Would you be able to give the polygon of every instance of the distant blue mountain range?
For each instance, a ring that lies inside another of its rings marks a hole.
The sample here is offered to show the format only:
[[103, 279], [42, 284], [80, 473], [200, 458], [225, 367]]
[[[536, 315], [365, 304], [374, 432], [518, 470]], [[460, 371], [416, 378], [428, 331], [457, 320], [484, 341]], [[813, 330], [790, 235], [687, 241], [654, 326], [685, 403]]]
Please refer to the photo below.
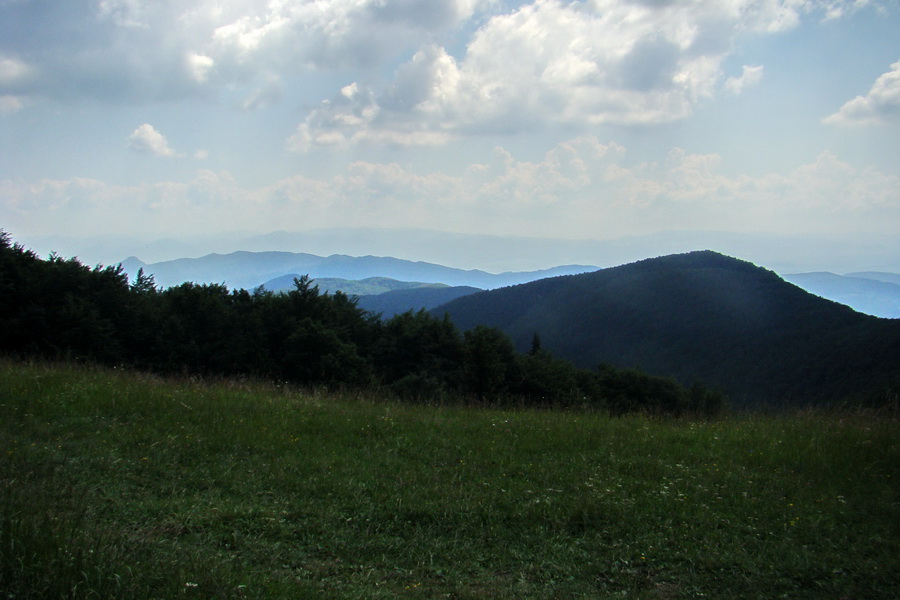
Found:
[[869, 272], [850, 273], [846, 275], [839, 275], [828, 272], [815, 272], [784, 275], [784, 279], [815, 295], [849, 306], [860, 312], [886, 318], [900, 318], [900, 275], [891, 273]]
[[279, 278], [307, 275], [313, 278], [337, 278], [351, 280], [381, 277], [404, 281], [490, 289], [523, 283], [549, 277], [582, 273], [597, 270], [595, 266], [569, 265], [534, 271], [491, 273], [480, 270], [463, 270], [430, 263], [386, 257], [367, 256], [357, 257], [337, 254], [325, 257], [302, 253], [278, 252], [240, 252], [226, 254], [211, 254], [198, 258], [186, 258], [147, 264], [132, 256], [120, 264], [132, 279], [140, 267], [145, 273], [153, 275], [157, 284], [163, 287], [171, 287], [187, 281], [198, 283], [222, 283], [231, 288], [253, 289]]
[[[481, 270], [466, 270], [425, 262], [373, 256], [356, 257], [340, 254], [325, 257], [312, 254], [287, 252], [240, 252], [212, 254], [197, 258], [184, 258], [148, 264], [133, 256], [120, 263], [132, 279], [140, 268], [153, 276], [160, 287], [171, 287], [187, 281], [198, 283], [221, 283], [233, 289], [254, 289], [261, 286], [273, 291], [289, 289], [295, 276], [308, 275], [317, 281], [323, 291], [341, 291], [360, 298], [361, 306], [387, 316], [410, 309], [432, 308], [461, 295], [525, 283], [545, 278], [596, 271], [598, 267], [585, 265], [566, 265], [542, 270], [492, 273]], [[818, 296], [844, 304], [860, 312], [886, 318], [900, 318], [900, 274], [881, 272], [858, 272], [841, 275], [829, 272], [783, 274], [784, 279]], [[444, 291], [427, 288], [434, 285], [446, 286]]]

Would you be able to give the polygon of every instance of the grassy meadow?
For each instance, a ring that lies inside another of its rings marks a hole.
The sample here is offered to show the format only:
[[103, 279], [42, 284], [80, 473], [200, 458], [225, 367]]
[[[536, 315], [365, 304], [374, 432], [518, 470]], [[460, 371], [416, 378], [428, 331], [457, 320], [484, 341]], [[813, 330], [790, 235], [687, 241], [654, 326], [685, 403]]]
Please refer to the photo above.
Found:
[[425, 406], [245, 383], [163, 379], [119, 370], [0, 361], [0, 600], [48, 598], [636, 598], [640, 599], [731, 598], [883, 599], [900, 597], [900, 430], [895, 416], [866, 414], [737, 415], [709, 422], [573, 412]]

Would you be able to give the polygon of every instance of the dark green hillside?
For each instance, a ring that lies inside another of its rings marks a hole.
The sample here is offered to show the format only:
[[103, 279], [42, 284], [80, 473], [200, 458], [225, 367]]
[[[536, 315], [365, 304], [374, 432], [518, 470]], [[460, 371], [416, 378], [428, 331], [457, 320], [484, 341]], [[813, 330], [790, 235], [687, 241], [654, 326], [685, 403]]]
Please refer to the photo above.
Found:
[[619, 414], [636, 411], [673, 415], [716, 415], [725, 407], [725, 398], [701, 385], [680, 386], [673, 381], [626, 370], [581, 370], [544, 352], [536, 337], [528, 354], [516, 353], [511, 339], [495, 328], [479, 327], [462, 334], [448, 318], [434, 318], [424, 311], [402, 313], [385, 320], [359, 307], [356, 300], [339, 291], [324, 295], [308, 276], [295, 279], [293, 289], [280, 294], [263, 290], [229, 290], [224, 285], [187, 283], [161, 290], [151, 277], [140, 271], [132, 284], [119, 266], [87, 268], [75, 259], [41, 259], [0, 232], [0, 355], [22, 358], [46, 358], [138, 368], [158, 373], [258, 379], [343, 389], [364, 389], [413, 401], [582, 407]]
[[378, 294], [360, 295], [359, 300], [359, 306], [365, 310], [382, 315], [383, 318], [388, 318], [406, 311], [424, 309], [428, 310], [460, 297], [482, 291], [481, 289], [468, 286], [445, 286], [439, 287], [433, 286], [423, 287], [393, 290]]
[[853, 395], [883, 395], [885, 386], [896, 386], [900, 373], [900, 321], [875, 318], [855, 312], [848, 307], [813, 296], [763, 268], [709, 250], [657, 258], [585, 274], [553, 278], [458, 299], [434, 310], [437, 315], [447, 313], [462, 330], [481, 324], [498, 327], [508, 333], [521, 351], [527, 348], [536, 332], [541, 336], [544, 348], [585, 368], [607, 363], [622, 367], [638, 367], [656, 375], [673, 376], [687, 383], [696, 378], [725, 389], [735, 403], [820, 403], [838, 401]]

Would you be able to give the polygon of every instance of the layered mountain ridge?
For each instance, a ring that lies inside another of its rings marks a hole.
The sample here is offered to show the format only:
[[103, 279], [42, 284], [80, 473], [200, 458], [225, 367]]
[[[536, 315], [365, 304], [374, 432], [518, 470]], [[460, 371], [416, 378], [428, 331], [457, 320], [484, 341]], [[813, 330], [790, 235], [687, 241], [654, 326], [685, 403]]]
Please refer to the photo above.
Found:
[[439, 283], [451, 286], [468, 286], [484, 289], [491, 289], [558, 275], [578, 273], [595, 270], [594, 266], [568, 265], [533, 271], [492, 273], [480, 270], [464, 270], [431, 263], [386, 257], [368, 256], [355, 257], [338, 254], [325, 257], [303, 253], [281, 252], [249, 252], [242, 251], [226, 254], [211, 254], [198, 258], [185, 258], [150, 264], [144, 263], [133, 256], [121, 262], [123, 268], [132, 278], [139, 268], [153, 275], [158, 286], [169, 287], [188, 281], [196, 283], [223, 283], [231, 288], [253, 289], [279, 277], [307, 275], [313, 278], [338, 278], [352, 280], [381, 277], [410, 282]]
[[725, 390], [736, 404], [781, 403], [826, 403], [900, 379], [900, 321], [872, 317], [807, 292], [765, 269], [709, 250], [661, 257], [589, 273], [556, 277], [462, 297], [433, 310], [434, 315], [446, 314], [463, 330], [479, 325], [495, 326], [510, 335], [519, 350], [527, 350], [537, 333], [547, 351], [590, 369], [604, 362], [619, 367], [636, 367], [656, 375], [671, 376], [688, 383], [696, 378]]

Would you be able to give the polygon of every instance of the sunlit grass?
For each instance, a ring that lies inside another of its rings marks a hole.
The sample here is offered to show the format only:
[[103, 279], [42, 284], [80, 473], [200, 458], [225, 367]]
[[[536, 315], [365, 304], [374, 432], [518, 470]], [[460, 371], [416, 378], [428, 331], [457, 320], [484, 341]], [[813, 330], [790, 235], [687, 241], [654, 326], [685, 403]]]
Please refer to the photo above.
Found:
[[900, 453], [896, 420], [883, 415], [809, 413], [700, 422], [608, 417], [602, 414], [407, 405], [358, 397], [286, 390], [275, 386], [171, 380], [113, 370], [3, 363], [0, 374], [0, 587], [11, 598], [380, 598], [409, 597], [432, 598], [894, 598], [900, 588], [900, 517], [897, 482]]

